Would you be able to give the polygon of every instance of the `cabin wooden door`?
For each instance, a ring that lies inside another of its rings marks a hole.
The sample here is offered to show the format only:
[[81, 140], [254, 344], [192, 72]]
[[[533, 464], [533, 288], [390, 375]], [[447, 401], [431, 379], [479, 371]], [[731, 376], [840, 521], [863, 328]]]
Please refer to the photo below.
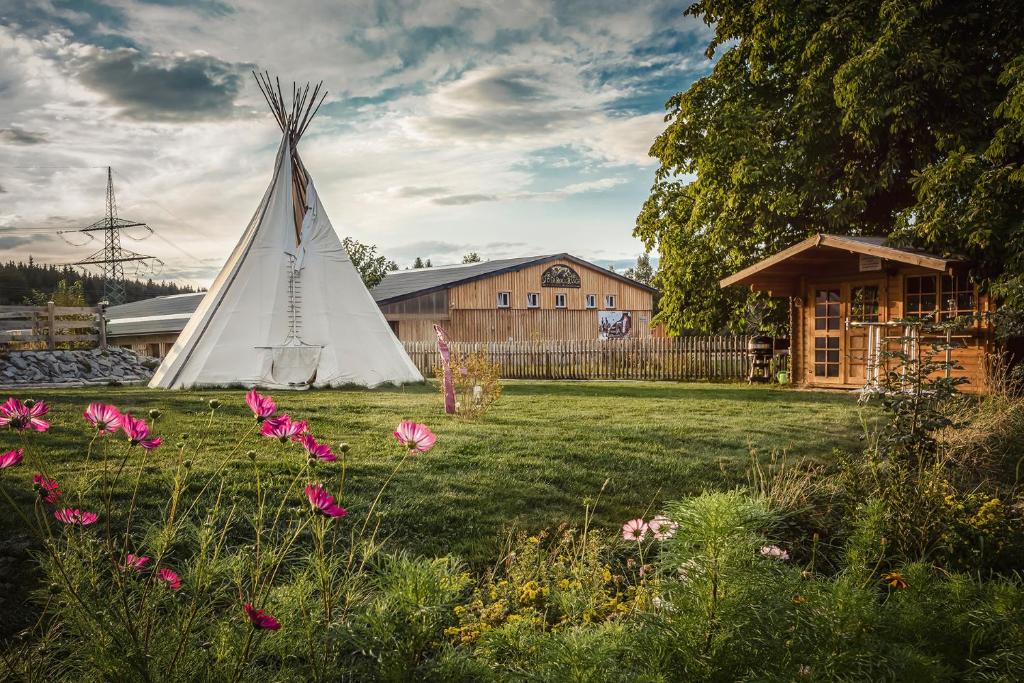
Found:
[[814, 384], [842, 384], [844, 379], [843, 374], [843, 327], [842, 310], [843, 288], [839, 285], [828, 285], [824, 286], [812, 285], [810, 291], [813, 308], [813, 322], [811, 326], [810, 361], [811, 378]]
[[[845, 371], [847, 383], [862, 385], [867, 382], [867, 373], [869, 364], [876, 363], [877, 348], [872, 348], [868, 326], [850, 326], [846, 331], [846, 366]], [[882, 280], [860, 282], [848, 285], [848, 293], [844, 301], [847, 305], [847, 316], [851, 322], [875, 323], [883, 322], [881, 300], [883, 285]], [[877, 330], [881, 334], [885, 330]]]

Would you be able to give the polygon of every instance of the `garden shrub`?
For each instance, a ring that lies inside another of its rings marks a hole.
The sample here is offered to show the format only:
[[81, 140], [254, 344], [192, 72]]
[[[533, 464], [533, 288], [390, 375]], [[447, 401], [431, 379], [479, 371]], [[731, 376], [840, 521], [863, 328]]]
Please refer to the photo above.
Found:
[[[581, 525], [513, 535], [491, 571], [477, 573], [452, 558], [425, 558], [391, 551], [379, 535], [381, 501], [394, 474], [432, 449], [437, 438], [424, 425], [404, 421], [395, 431], [394, 466], [366, 511], [345, 510], [345, 450], [315, 439], [311, 425], [279, 414], [271, 398], [252, 393], [247, 398], [256, 420], [230, 451], [217, 454], [215, 471], [199, 473], [192, 463], [206, 449], [202, 436], [160, 443], [158, 411], [141, 421], [97, 403], [88, 410], [88, 441], [77, 473], [53, 471], [45, 456], [46, 405], [12, 400], [0, 406], [0, 426], [19, 433], [25, 446], [0, 454], [0, 494], [37, 538], [39, 621], [0, 649], [3, 678], [21, 681], [317, 681], [496, 680], [587, 681], [1018, 680], [1024, 658], [1024, 590], [1019, 573], [1020, 512], [1014, 487], [962, 475], [938, 426], [923, 435], [934, 440], [922, 449], [890, 428], [861, 455], [841, 454], [836, 471], [775, 461], [753, 467], [748, 489], [705, 493], [666, 504], [659, 516], [626, 520], [614, 537], [597, 520], [596, 503], [587, 503]], [[163, 503], [156, 515], [139, 505], [140, 484], [161, 455], [167, 462]], [[288, 476], [272, 475], [267, 466], [270, 453], [286, 457]], [[219, 401], [213, 400], [197, 433], [215, 428]], [[121, 485], [133, 493], [125, 504], [112, 494]]]
[[[450, 361], [456, 401], [456, 415], [470, 419], [481, 417], [500, 396], [502, 389], [500, 378], [500, 365], [493, 362], [482, 352], [460, 354], [452, 352]], [[434, 369], [442, 395], [444, 394], [443, 368], [439, 365]]]

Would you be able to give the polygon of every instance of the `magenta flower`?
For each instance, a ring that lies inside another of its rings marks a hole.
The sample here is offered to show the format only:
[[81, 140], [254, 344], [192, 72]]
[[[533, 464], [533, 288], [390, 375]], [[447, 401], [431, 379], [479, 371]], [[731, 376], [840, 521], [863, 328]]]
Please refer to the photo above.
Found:
[[59, 521], [66, 524], [73, 525], [87, 526], [92, 524], [97, 521], [98, 517], [96, 513], [88, 512], [84, 512], [76, 508], [65, 508], [54, 512], [54, 517]]
[[33, 484], [38, 496], [45, 502], [51, 504], [55, 503], [62, 494], [57, 481], [46, 477], [42, 474], [35, 474], [33, 477]]
[[275, 402], [270, 396], [265, 396], [258, 393], [253, 389], [246, 393], [246, 402], [254, 414], [258, 422], [263, 422], [272, 416], [277, 409]]
[[637, 518], [626, 522], [622, 527], [622, 535], [625, 540], [638, 542], [644, 540], [649, 530], [648, 524], [643, 519]]
[[157, 576], [160, 581], [162, 581], [173, 590], [176, 591], [180, 589], [182, 584], [179, 576], [172, 570], [166, 568], [162, 568], [158, 570]]
[[790, 560], [789, 552], [775, 545], [769, 545], [761, 548], [759, 553], [764, 557], [771, 558], [783, 561]]
[[337, 456], [334, 454], [329, 445], [317, 442], [315, 438], [309, 434], [301, 434], [294, 439], [299, 442], [311, 456], [321, 461], [332, 462], [337, 460]]
[[152, 450], [159, 446], [162, 442], [162, 438], [158, 437], [150, 439], [150, 428], [144, 419], [136, 418], [126, 413], [120, 416], [121, 427], [133, 445], [139, 445], [148, 450]]
[[341, 507], [334, 502], [334, 497], [327, 492], [321, 484], [308, 484], [305, 490], [306, 495], [313, 509], [331, 518], [340, 518], [347, 515], [347, 510]]
[[110, 405], [97, 402], [92, 402], [83, 414], [87, 421], [102, 434], [109, 434], [118, 431], [121, 426], [122, 416], [116, 408]]
[[304, 421], [293, 421], [286, 413], [279, 417], [266, 419], [262, 424], [261, 433], [264, 436], [277, 438], [284, 442], [291, 438], [304, 434], [308, 429], [308, 423]]
[[264, 610], [254, 608], [251, 603], [245, 603], [244, 609], [253, 627], [257, 629], [277, 631], [281, 626], [278, 620]]
[[678, 524], [661, 515], [656, 516], [648, 523], [648, 527], [656, 541], [664, 541], [673, 536], [678, 528]]
[[46, 431], [49, 427], [49, 423], [40, 418], [50, 410], [43, 401], [36, 402], [29, 400], [22, 402], [10, 396], [7, 401], [0, 405], [0, 427], [8, 427], [19, 431], [29, 429], [40, 432]]
[[5, 468], [16, 466], [22, 463], [23, 459], [23, 449], [15, 449], [6, 452], [0, 455], [0, 469], [7, 469]]
[[[149, 556], [139, 556], [129, 553], [125, 556], [125, 561], [122, 567], [124, 570], [133, 569], [136, 571], [141, 571], [150, 560]], [[178, 584], [180, 587], [180, 579]]]
[[408, 449], [410, 453], [424, 453], [432, 448], [436, 441], [436, 437], [429, 428], [422, 424], [407, 420], [401, 422], [393, 433], [394, 437]]

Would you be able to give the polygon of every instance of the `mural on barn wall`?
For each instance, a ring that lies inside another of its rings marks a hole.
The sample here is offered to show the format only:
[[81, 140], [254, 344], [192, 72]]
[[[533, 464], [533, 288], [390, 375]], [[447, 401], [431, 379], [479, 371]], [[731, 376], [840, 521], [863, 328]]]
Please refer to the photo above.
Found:
[[619, 339], [630, 338], [632, 329], [632, 314], [627, 311], [598, 311], [598, 320], [599, 340]]
[[577, 288], [581, 288], [581, 279], [579, 274], [575, 270], [568, 266], [563, 264], [557, 264], [550, 267], [543, 272], [541, 278], [541, 287], [554, 287]]

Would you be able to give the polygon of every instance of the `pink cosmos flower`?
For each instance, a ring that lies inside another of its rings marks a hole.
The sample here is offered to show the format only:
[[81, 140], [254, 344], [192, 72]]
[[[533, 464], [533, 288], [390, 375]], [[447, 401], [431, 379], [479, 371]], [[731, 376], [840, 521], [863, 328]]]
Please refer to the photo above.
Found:
[[263, 422], [272, 416], [277, 409], [275, 402], [270, 396], [265, 396], [258, 393], [254, 389], [247, 392], [245, 399], [248, 405], [253, 412], [258, 422]]
[[16, 466], [22, 463], [23, 459], [23, 449], [15, 449], [6, 452], [0, 455], [0, 469], [7, 469], [5, 468]]
[[436, 441], [436, 437], [429, 428], [422, 424], [407, 420], [401, 422], [393, 433], [394, 437], [408, 449], [410, 453], [425, 453], [433, 447]]
[[261, 431], [262, 435], [268, 437], [274, 437], [279, 439], [283, 442], [291, 438], [296, 437], [307, 432], [308, 428], [308, 423], [304, 421], [293, 421], [286, 413], [279, 417], [266, 419], [262, 424]]
[[254, 608], [251, 603], [245, 603], [244, 609], [253, 627], [257, 629], [277, 631], [281, 626], [278, 620], [264, 610]]
[[132, 444], [136, 444], [141, 446], [147, 450], [152, 450], [158, 447], [162, 442], [162, 438], [158, 437], [150, 439], [150, 428], [144, 419], [136, 418], [126, 413], [120, 416], [121, 427], [129, 439]]
[[347, 515], [347, 510], [341, 507], [334, 502], [334, 497], [327, 492], [321, 484], [308, 484], [305, 490], [306, 495], [313, 509], [331, 518], [340, 518]]
[[321, 461], [332, 462], [337, 460], [337, 456], [334, 454], [329, 445], [317, 442], [315, 438], [309, 434], [301, 434], [294, 439], [301, 444], [311, 456]]
[[121, 426], [122, 416], [116, 408], [110, 405], [97, 402], [92, 402], [83, 415], [88, 422], [102, 434], [108, 434], [116, 432]]
[[50, 410], [43, 401], [36, 402], [29, 400], [22, 402], [10, 396], [7, 401], [0, 405], [0, 427], [7, 427], [18, 430], [29, 429], [40, 432], [46, 431], [49, 427], [49, 423], [40, 418]]
[[54, 504], [62, 494], [57, 481], [46, 477], [42, 474], [37, 473], [33, 477], [33, 484], [38, 495], [44, 502]]
[[96, 513], [88, 512], [84, 512], [76, 508], [65, 508], [54, 512], [54, 517], [59, 521], [66, 524], [73, 525], [87, 526], [92, 524], [97, 521], [98, 517]]
[[785, 561], [790, 559], [789, 552], [775, 545], [769, 545], [761, 548], [760, 553], [762, 556], [779, 560]]
[[180, 589], [182, 584], [179, 576], [172, 570], [165, 568], [160, 568], [157, 573], [158, 579], [167, 584], [172, 590], [176, 591]]
[[[125, 556], [125, 561], [121, 568], [126, 569], [134, 569], [135, 571], [139, 571], [149, 563], [150, 559], [148, 556], [139, 556], [129, 553]], [[180, 579], [178, 584], [180, 588]]]
[[649, 530], [648, 524], [643, 519], [637, 518], [626, 522], [622, 527], [622, 535], [625, 540], [630, 541], [642, 541], [646, 536]]
[[648, 527], [656, 540], [663, 541], [673, 536], [678, 528], [678, 524], [661, 515], [657, 515], [648, 523]]

